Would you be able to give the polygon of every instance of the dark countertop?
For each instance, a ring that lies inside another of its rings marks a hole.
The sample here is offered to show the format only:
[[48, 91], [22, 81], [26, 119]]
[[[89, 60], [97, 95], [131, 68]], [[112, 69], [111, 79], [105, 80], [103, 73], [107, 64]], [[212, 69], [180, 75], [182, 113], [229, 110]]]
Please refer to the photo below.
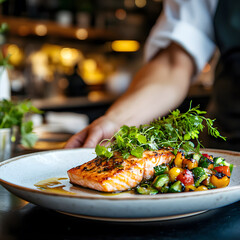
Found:
[[13, 195], [0, 186], [0, 240], [31, 239], [37, 240], [40, 239], [66, 239], [70, 240], [75, 239], [114, 239], [118, 240], [131, 239], [182, 239], [186, 240], [189, 239], [200, 240], [211, 239], [222, 239], [226, 240], [233, 239], [240, 239], [240, 202], [214, 210], [211, 210], [201, 214], [185, 218], [175, 220], [148, 222], [131, 223], [113, 222], [90, 220], [72, 217], [59, 213], [55, 211], [28, 203]]

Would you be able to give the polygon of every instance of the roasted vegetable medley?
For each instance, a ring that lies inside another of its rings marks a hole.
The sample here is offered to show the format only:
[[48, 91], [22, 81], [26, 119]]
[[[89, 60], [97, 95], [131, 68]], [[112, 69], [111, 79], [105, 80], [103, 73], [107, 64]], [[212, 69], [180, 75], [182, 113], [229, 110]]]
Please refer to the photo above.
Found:
[[230, 182], [230, 177], [233, 169], [233, 165], [226, 162], [224, 158], [220, 157], [213, 157], [212, 155], [196, 153], [185, 155], [183, 151], [178, 151], [175, 157], [172, 162], [168, 164], [164, 164], [154, 167], [155, 172], [155, 176], [152, 180], [144, 181], [136, 188], [136, 193], [150, 195], [161, 193], [175, 193], [193, 191], [204, 191], [209, 189], [218, 188], [223, 188], [228, 186]]

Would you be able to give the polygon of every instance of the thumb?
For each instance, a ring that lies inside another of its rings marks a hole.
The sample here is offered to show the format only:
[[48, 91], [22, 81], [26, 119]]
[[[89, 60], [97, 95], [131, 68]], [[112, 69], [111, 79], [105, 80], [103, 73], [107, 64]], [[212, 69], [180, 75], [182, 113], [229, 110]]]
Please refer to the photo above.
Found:
[[89, 129], [87, 138], [86, 138], [84, 143], [83, 146], [83, 147], [88, 148], [95, 148], [98, 143], [103, 139], [103, 134], [104, 136], [102, 128], [98, 126], [96, 126], [94, 127]]

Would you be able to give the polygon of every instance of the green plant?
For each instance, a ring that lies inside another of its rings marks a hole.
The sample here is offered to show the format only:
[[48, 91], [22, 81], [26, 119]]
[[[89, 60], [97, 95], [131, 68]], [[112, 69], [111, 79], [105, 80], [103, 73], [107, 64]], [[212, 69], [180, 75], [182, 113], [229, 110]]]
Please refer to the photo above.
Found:
[[[42, 113], [41, 111], [32, 105], [31, 101], [27, 100], [17, 103], [7, 100], [6, 101], [5, 99], [0, 101], [0, 129], [5, 128], [12, 128], [15, 126], [19, 127], [20, 137], [21, 144], [26, 147], [33, 147], [37, 139], [37, 135], [33, 132], [33, 122], [31, 121], [27, 121], [26, 118], [27, 114], [32, 113], [38, 113], [38, 114]], [[13, 136], [11, 141], [15, 141], [15, 137]]]
[[[187, 152], [194, 152], [198, 153], [201, 146], [199, 139], [199, 135], [206, 125], [209, 134], [217, 138], [221, 138], [225, 140], [225, 137], [221, 136], [217, 129], [213, 125], [214, 120], [212, 120], [203, 116], [207, 112], [199, 110], [199, 106], [191, 108], [191, 103], [189, 110], [185, 113], [181, 113], [178, 109], [172, 112], [166, 117], [160, 118], [148, 124], [142, 125], [140, 127], [130, 126], [122, 126], [118, 132], [110, 139], [105, 139], [97, 145], [95, 151], [98, 156], [109, 158], [113, 156], [113, 152], [117, 151], [121, 153], [124, 159], [128, 158], [130, 154], [138, 158], [141, 158], [144, 151], [147, 150], [156, 150], [160, 148], [172, 148], [175, 154], [180, 148]], [[197, 146], [195, 147], [193, 140], [197, 141]], [[105, 142], [105, 146], [100, 145]]]
[[7, 67], [12, 67], [9, 63], [9, 59], [10, 55], [6, 55], [8, 56], [4, 57], [2, 51], [0, 51], [0, 66]]
[[[18, 103], [12, 102], [14, 101], [4, 99], [0, 101], [0, 129], [5, 128], [11, 128], [18, 127], [20, 135], [20, 141], [23, 146], [28, 147], [33, 147], [37, 139], [37, 135], [33, 131], [33, 121], [27, 121], [26, 118], [27, 114], [36, 113], [40, 114], [42, 112], [32, 105], [31, 101], [27, 100]], [[2, 47], [0, 50], [0, 66], [7, 67], [12, 67], [9, 63], [9, 59], [10, 55], [5, 56]], [[4, 22], [0, 24], [0, 35], [4, 35], [9, 30], [8, 24]], [[12, 135], [12, 142], [16, 141], [16, 136]], [[5, 0], [0, 0], [1, 5]], [[1, 77], [1, 73], [4, 71], [0, 71], [0, 79]]]

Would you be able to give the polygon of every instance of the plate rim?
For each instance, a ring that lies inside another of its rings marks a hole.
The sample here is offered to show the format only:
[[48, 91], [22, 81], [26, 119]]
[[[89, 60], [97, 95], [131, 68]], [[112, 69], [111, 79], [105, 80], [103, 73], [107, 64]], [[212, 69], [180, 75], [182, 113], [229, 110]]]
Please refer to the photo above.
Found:
[[162, 221], [166, 221], [179, 219], [183, 218], [190, 217], [201, 214], [205, 213], [210, 210], [205, 210], [194, 212], [184, 213], [186, 214], [171, 215], [159, 217], [136, 217], [130, 218], [132, 217], [126, 218], [122, 217], [124, 218], [118, 217], [120, 218], [112, 217], [104, 217], [87, 215], [70, 213], [57, 210], [57, 212], [73, 217], [82, 218], [89, 220], [101, 221], [112, 222], [127, 222], [131, 223], [138, 222], [147, 222]]
[[[232, 191], [240, 189], [240, 185], [230, 187], [215, 189], [211, 189], [211, 191], [199, 191], [191, 192], [175, 193], [171, 193], [152, 195], [136, 195], [124, 197], [119, 198], [114, 195], [113, 196], [109, 195], [108, 196], [104, 195], [90, 196], [70, 195], [62, 193], [57, 193], [45, 192], [40, 190], [22, 186], [17, 184], [12, 183], [3, 179], [0, 176], [0, 184], [7, 186], [23, 191], [31, 192], [33, 193], [46, 195], [63, 197], [70, 198], [86, 199], [93, 200], [110, 200], [110, 201], [114, 200], [118, 201], [141, 200], [158, 200], [162, 199], [166, 200], [169, 199], [173, 199], [185, 197], [197, 197], [205, 195], [209, 195], [226, 192]], [[0, 163], [0, 169], [4, 165], [21, 159], [26, 157], [30, 157], [35, 155], [51, 153], [55, 152], [66, 151], [92, 150], [95, 148], [76, 148], [74, 149], [63, 149], [51, 150], [26, 154], [11, 158]], [[240, 152], [235, 151], [218, 149], [204, 148], [204, 151], [209, 151], [213, 152], [229, 154], [235, 156], [240, 156]], [[105, 194], [104, 192], [101, 193]]]

